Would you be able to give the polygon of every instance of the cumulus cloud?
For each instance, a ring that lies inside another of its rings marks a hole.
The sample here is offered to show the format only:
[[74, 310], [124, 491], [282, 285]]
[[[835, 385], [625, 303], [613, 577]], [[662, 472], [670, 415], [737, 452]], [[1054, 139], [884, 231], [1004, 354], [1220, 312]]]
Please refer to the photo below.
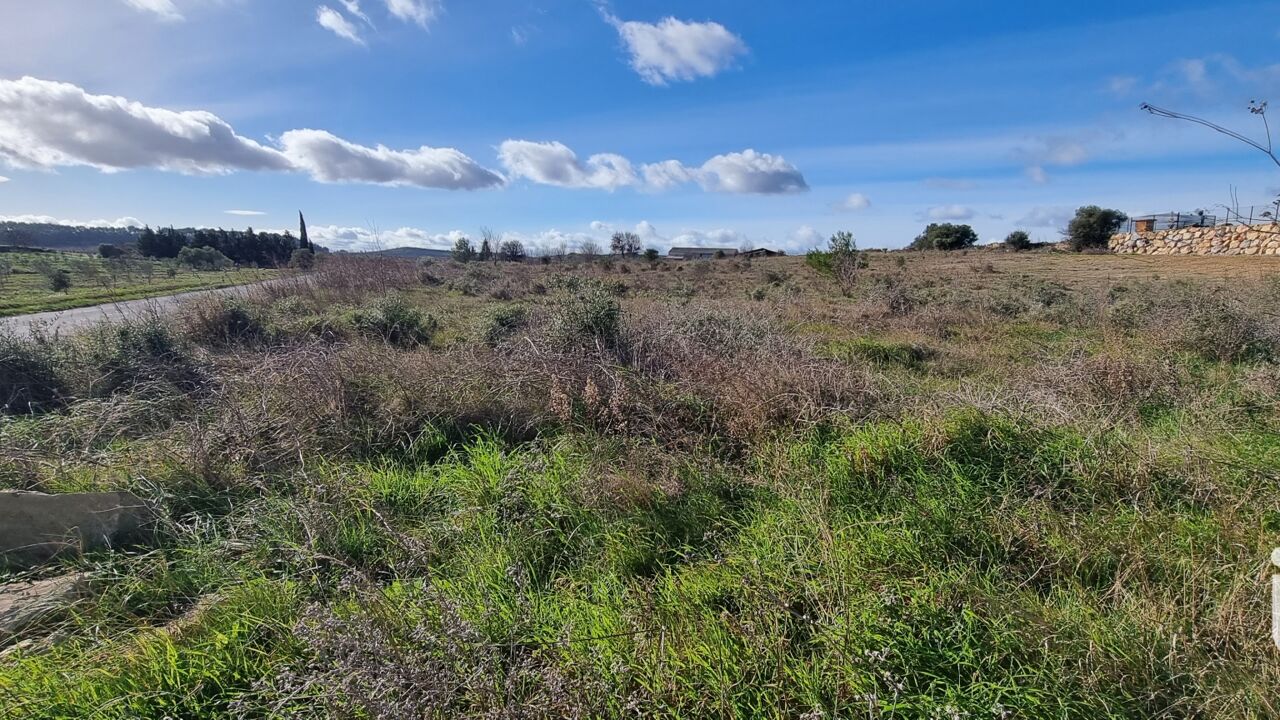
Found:
[[521, 140], [506, 140], [499, 148], [499, 159], [512, 176], [525, 178], [537, 183], [570, 188], [598, 188], [612, 191], [620, 187], [636, 185], [639, 179], [631, 163], [624, 157], [613, 154], [598, 154], [590, 156], [584, 164], [571, 149], [559, 142], [537, 142]]
[[207, 111], [174, 111], [150, 107], [118, 97], [90, 94], [73, 85], [28, 78], [15, 81], [0, 80], [0, 160], [19, 167], [36, 168], [83, 165], [109, 172], [137, 168], [155, 168], [190, 173], [225, 173], [237, 170], [304, 171], [320, 182], [351, 182], [466, 190], [500, 186], [506, 182], [502, 176], [483, 167], [458, 149], [425, 147], [396, 151], [381, 145], [370, 147], [355, 144], [322, 130], [304, 129], [287, 131], [279, 138], [279, 147], [269, 147], [237, 134], [229, 124]]
[[10, 178], [2, 176], [0, 176], [0, 184], [6, 183], [10, 181]]
[[836, 205], [838, 209], [849, 211], [860, 211], [870, 208], [872, 203], [869, 198], [864, 194], [855, 192], [845, 198]]
[[822, 246], [826, 243], [826, 239], [821, 232], [810, 226], [806, 225], [802, 225], [790, 234], [788, 245], [793, 248], [813, 248]]
[[370, 228], [348, 227], [330, 225], [308, 227], [310, 238], [323, 246], [335, 251], [342, 250], [356, 252], [403, 247], [418, 247], [443, 250], [451, 248], [458, 239], [467, 236], [462, 230], [455, 230], [443, 233], [431, 233], [417, 228], [405, 227], [387, 231], [380, 231]]
[[505, 182], [501, 176], [483, 167], [462, 152], [451, 148], [435, 148], [424, 146], [414, 150], [394, 150], [381, 145], [370, 147], [355, 144], [322, 130], [302, 129], [289, 131], [280, 136], [280, 144], [286, 157], [298, 168], [306, 171], [315, 179], [322, 182], [360, 182], [396, 186], [414, 186], [455, 190], [469, 190], [500, 186]]
[[731, 153], [714, 157], [702, 166], [700, 181], [707, 189], [724, 192], [763, 194], [778, 194], [808, 191], [808, 186], [800, 171], [781, 157], [748, 149], [739, 153]]
[[623, 21], [605, 11], [604, 17], [618, 32], [630, 55], [630, 66], [649, 84], [662, 86], [674, 81], [690, 81], [704, 77], [712, 77], [733, 65], [739, 56], [744, 55], [748, 49], [743, 40], [716, 22], [686, 22], [669, 16], [655, 24], [633, 21]]
[[167, 21], [179, 21], [184, 19], [171, 0], [124, 0], [125, 3], [135, 9], [145, 12], [153, 13], [161, 19]]
[[237, 209], [235, 210], [225, 210], [224, 214], [236, 216], [263, 216], [268, 214], [262, 211], [250, 210], [241, 210]]
[[211, 113], [200, 111], [175, 111], [149, 107], [120, 97], [90, 94], [75, 85], [26, 77], [19, 80], [0, 80], [0, 158], [15, 166], [33, 168], [81, 165], [108, 171], [150, 167], [189, 173], [223, 173], [235, 170], [286, 170], [290, 162], [278, 151], [236, 134], [231, 126]]
[[664, 190], [697, 180], [698, 170], [689, 168], [674, 159], [660, 162], [644, 165], [642, 169], [646, 186], [655, 190]]
[[338, 11], [328, 6], [319, 6], [317, 10], [317, 23], [342, 38], [361, 45], [365, 44], [356, 26]]
[[1074, 215], [1074, 211], [1071, 207], [1059, 206], [1039, 206], [1033, 208], [1017, 222], [1017, 226], [1037, 228], [1062, 228], [1066, 226]]
[[972, 219], [975, 215], [974, 209], [965, 206], [956, 204], [947, 205], [930, 208], [927, 213], [928, 219], [936, 221], [959, 221]]
[[436, 19], [443, 9], [441, 0], [385, 0], [386, 7], [393, 16], [403, 21], [414, 23], [425, 29]]
[[748, 150], [716, 156], [699, 167], [691, 167], [675, 160], [641, 165], [639, 172], [626, 157], [609, 153], [592, 155], [584, 164], [571, 149], [559, 142], [537, 142], [522, 140], [508, 140], [500, 145], [499, 154], [502, 164], [513, 177], [522, 177], [537, 183], [572, 188], [593, 188], [611, 190], [631, 186], [640, 186], [650, 190], [662, 190], [697, 181], [705, 190], [732, 193], [779, 194], [805, 191], [809, 187], [800, 171], [780, 156]]
[[111, 220], [102, 219], [86, 221], [62, 219], [46, 215], [27, 214], [12, 216], [0, 216], [0, 223], [52, 224], [79, 227], [125, 228], [136, 227], [143, 227], [144, 223], [137, 218], [128, 216]]

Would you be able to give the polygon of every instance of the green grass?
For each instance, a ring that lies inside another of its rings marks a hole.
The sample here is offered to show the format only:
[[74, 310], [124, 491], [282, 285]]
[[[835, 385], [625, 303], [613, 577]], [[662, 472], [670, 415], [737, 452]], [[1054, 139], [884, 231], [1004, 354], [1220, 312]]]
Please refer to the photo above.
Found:
[[[67, 349], [72, 402], [44, 415], [10, 417], [0, 425], [0, 483], [56, 491], [129, 488], [157, 502], [164, 514], [154, 546], [68, 558], [42, 574], [84, 569], [95, 579], [91, 595], [25, 635], [33, 644], [0, 658], [0, 716], [40, 718], [290, 717], [1021, 718], [1274, 718], [1280, 663], [1269, 639], [1268, 554], [1280, 541], [1280, 371], [1264, 356], [1220, 357], [1165, 338], [1178, 318], [1124, 331], [1070, 292], [1047, 307], [997, 308], [970, 315], [885, 316], [882, 306], [818, 295], [775, 307], [743, 299], [727, 270], [721, 297], [697, 299], [664, 326], [670, 290], [640, 268], [644, 280], [622, 297], [615, 343], [562, 342], [555, 290], [521, 295], [519, 322], [494, 321], [509, 301], [406, 282], [394, 316], [414, 308], [442, 324], [428, 342], [391, 343], [385, 332], [320, 333], [289, 329], [373, 312], [387, 282], [362, 295], [298, 296], [250, 308], [271, 342], [224, 333], [204, 344], [195, 325], [151, 345], [104, 334], [86, 355]], [[849, 412], [811, 413], [730, 437], [726, 422], [785, 396], [837, 407], [837, 381], [865, 377], [873, 399]], [[210, 382], [200, 394], [163, 389], [185, 378], [173, 360], [158, 381], [153, 347], [169, 343]], [[771, 311], [786, 322], [785, 332], [753, 321]], [[566, 392], [565, 413], [536, 414]], [[647, 377], [625, 397], [616, 383]], [[747, 308], [738, 317], [714, 306], [732, 302]], [[748, 354], [763, 345], [785, 361]], [[106, 368], [122, 382], [102, 390]]]
[[[256, 282], [278, 276], [275, 270], [241, 269], [224, 272], [198, 272], [169, 263], [132, 257], [127, 268], [113, 269], [111, 263], [87, 254], [58, 252], [42, 253], [17, 253], [0, 253], [0, 263], [8, 263], [13, 272], [0, 279], [0, 317], [69, 309], [106, 303], [155, 297], [195, 290], [225, 287]], [[70, 289], [59, 292], [51, 290], [45, 277], [37, 271], [38, 264], [43, 262], [54, 268], [68, 271], [71, 281]]]

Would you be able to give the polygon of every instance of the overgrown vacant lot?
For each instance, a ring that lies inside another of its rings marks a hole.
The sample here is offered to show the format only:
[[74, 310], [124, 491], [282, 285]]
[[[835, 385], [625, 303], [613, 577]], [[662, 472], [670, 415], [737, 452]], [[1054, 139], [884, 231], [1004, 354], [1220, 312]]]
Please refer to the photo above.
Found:
[[312, 284], [273, 287], [257, 301], [206, 301], [173, 318], [107, 328], [72, 341], [0, 339], [0, 393], [12, 412], [0, 427], [0, 479], [7, 487], [57, 491], [128, 488], [156, 503], [164, 517], [151, 546], [74, 558], [27, 575], [88, 571], [92, 595], [7, 644], [0, 666], [0, 715], [33, 718], [362, 717], [864, 717], [931, 718], [1270, 717], [1279, 714], [1280, 659], [1270, 641], [1269, 551], [1280, 542], [1280, 280], [1261, 258], [1152, 258], [974, 251], [874, 254], [848, 299], [800, 258], [692, 263], [410, 264], [331, 257]]
[[[233, 286], [268, 279], [277, 275], [274, 270], [240, 269], [213, 272], [196, 271], [173, 264], [139, 257], [118, 258], [107, 260], [86, 254], [66, 252], [0, 252], [0, 317], [84, 307], [104, 303], [160, 296], [193, 290]], [[54, 290], [49, 275], [60, 272], [66, 275], [66, 289]]]

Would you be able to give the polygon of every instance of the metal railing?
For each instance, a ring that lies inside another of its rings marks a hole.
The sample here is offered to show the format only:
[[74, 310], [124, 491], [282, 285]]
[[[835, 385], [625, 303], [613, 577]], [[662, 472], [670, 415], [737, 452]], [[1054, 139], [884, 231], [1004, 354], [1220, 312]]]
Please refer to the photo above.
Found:
[[1187, 212], [1176, 212], [1129, 217], [1124, 230], [1129, 233], [1151, 230], [1165, 230], [1192, 227], [1210, 227], [1220, 225], [1259, 225], [1275, 223], [1280, 215], [1280, 209], [1274, 204], [1267, 205], [1232, 208], [1220, 205], [1216, 210], [1222, 214], [1209, 214], [1203, 211]]

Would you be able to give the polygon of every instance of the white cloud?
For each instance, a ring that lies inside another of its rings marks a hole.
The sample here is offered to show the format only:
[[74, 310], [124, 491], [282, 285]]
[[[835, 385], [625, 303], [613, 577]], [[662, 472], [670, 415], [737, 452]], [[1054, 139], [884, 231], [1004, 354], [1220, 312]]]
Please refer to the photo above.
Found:
[[736, 249], [749, 239], [739, 231], [723, 228], [706, 231], [690, 230], [684, 230], [670, 240], [671, 246], [684, 247], [705, 247], [728, 248]]
[[605, 11], [604, 18], [616, 28], [630, 55], [630, 64], [646, 83], [661, 86], [673, 81], [690, 81], [703, 77], [712, 77], [733, 65], [738, 58], [749, 50], [743, 40], [716, 22], [685, 22], [670, 16], [655, 24], [633, 21], [623, 21]]
[[1127, 96], [1133, 92], [1139, 82], [1139, 78], [1132, 76], [1116, 76], [1108, 79], [1107, 84], [1107, 89], [1113, 94], [1122, 97]]
[[610, 190], [638, 184], [639, 180], [631, 164], [627, 159], [615, 154], [597, 154], [588, 158], [585, 164], [579, 161], [576, 154], [568, 147], [558, 142], [537, 142], [521, 140], [507, 140], [499, 147], [499, 157], [504, 167], [515, 177], [523, 177], [537, 183], [570, 188], [594, 188]]
[[266, 212], [251, 210], [225, 210], [224, 214], [236, 216], [263, 216], [267, 214]]
[[144, 223], [139, 219], [128, 216], [111, 220], [102, 219], [87, 221], [61, 219], [46, 215], [27, 214], [12, 216], [0, 216], [0, 222], [13, 223], [51, 224], [81, 227], [95, 227], [116, 228], [143, 227]]
[[403, 21], [415, 23], [425, 29], [436, 19], [443, 9], [441, 0], [385, 0], [388, 11], [395, 17]]
[[163, 20], [168, 21], [181, 21], [183, 18], [171, 0], [123, 0], [126, 4], [140, 11], [153, 13]]
[[1064, 228], [1074, 215], [1074, 209], [1063, 206], [1047, 207], [1042, 205], [1031, 209], [1028, 213], [1018, 220], [1017, 225], [1021, 227], [1042, 228]]
[[977, 183], [972, 180], [961, 178], [930, 177], [925, 179], [924, 184], [928, 187], [935, 189], [956, 190], [972, 190], [977, 187]]
[[731, 153], [714, 157], [702, 166], [700, 182], [709, 190], [734, 193], [773, 194], [800, 192], [808, 190], [807, 184], [800, 171], [781, 157], [748, 149], [740, 153]]
[[371, 27], [373, 27], [373, 23], [366, 13], [362, 11], [358, 0], [338, 0], [350, 15], [359, 19]]
[[339, 12], [328, 6], [319, 6], [316, 17], [318, 23], [338, 36], [357, 44], [364, 45], [364, 41], [355, 25]]
[[351, 143], [325, 131], [308, 129], [286, 131], [279, 139], [279, 150], [238, 135], [231, 126], [213, 114], [202, 111], [175, 111], [149, 107], [119, 97], [92, 95], [73, 85], [27, 78], [16, 81], [0, 81], [0, 159], [14, 166], [40, 168], [87, 165], [109, 172], [137, 168], [155, 168], [190, 173], [224, 173], [236, 170], [302, 170], [320, 182], [358, 182], [449, 189], [473, 189], [500, 186], [505, 180], [456, 149], [424, 147], [413, 150], [393, 150], [384, 146], [368, 147]]
[[823, 246], [827, 239], [818, 231], [812, 227], [807, 225], [802, 225], [790, 234], [788, 245], [792, 248], [798, 248], [809, 249]]
[[1049, 179], [1048, 175], [1043, 166], [1037, 165], [1033, 165], [1026, 168], [1026, 174], [1031, 181], [1036, 184], [1046, 184]]
[[938, 221], [956, 221], [972, 219], [975, 215], [974, 210], [966, 206], [955, 204], [947, 205], [930, 208], [927, 213], [928, 219]]
[[74, 85], [25, 77], [19, 80], [0, 80], [0, 159], [19, 167], [46, 168], [81, 165], [108, 171], [150, 167], [189, 173], [223, 173], [235, 170], [288, 170], [290, 162], [278, 151], [236, 134], [233, 128], [214, 114], [202, 111], [175, 111], [149, 107], [120, 97], [90, 94]]
[[310, 238], [319, 244], [332, 250], [363, 251], [404, 247], [417, 247], [437, 249], [450, 249], [457, 239], [468, 236], [462, 230], [455, 230], [444, 233], [431, 233], [417, 228], [405, 227], [387, 231], [380, 231], [370, 228], [344, 227], [333, 225], [326, 226], [313, 226], [308, 228]]
[[700, 167], [691, 167], [674, 160], [642, 165], [638, 174], [630, 160], [615, 154], [595, 154], [582, 163], [571, 149], [559, 142], [537, 142], [521, 140], [507, 140], [499, 148], [500, 161], [513, 177], [522, 177], [537, 183], [572, 188], [592, 188], [614, 190], [622, 187], [639, 186], [652, 190], [664, 190], [695, 181], [706, 190], [731, 193], [777, 194], [805, 191], [808, 187], [800, 171], [780, 157], [750, 150], [713, 157]]
[[414, 150], [393, 150], [381, 145], [368, 147], [352, 143], [323, 130], [303, 129], [287, 131], [279, 139], [284, 153], [296, 167], [305, 171], [320, 182], [358, 182], [398, 186], [412, 186], [457, 190], [469, 190], [500, 186], [505, 182], [501, 176], [483, 167], [462, 152], [451, 148], [435, 148], [424, 146]]
[[678, 186], [696, 180], [698, 175], [697, 170], [689, 168], [674, 160], [668, 160], [657, 163], [647, 164], [642, 167], [645, 182], [648, 187], [655, 190], [663, 190]]
[[10, 178], [2, 176], [0, 176], [0, 184], [10, 182]]
[[855, 192], [844, 198], [841, 202], [837, 204], [837, 209], [852, 211], [860, 211], [871, 207], [871, 200], [864, 194]]

